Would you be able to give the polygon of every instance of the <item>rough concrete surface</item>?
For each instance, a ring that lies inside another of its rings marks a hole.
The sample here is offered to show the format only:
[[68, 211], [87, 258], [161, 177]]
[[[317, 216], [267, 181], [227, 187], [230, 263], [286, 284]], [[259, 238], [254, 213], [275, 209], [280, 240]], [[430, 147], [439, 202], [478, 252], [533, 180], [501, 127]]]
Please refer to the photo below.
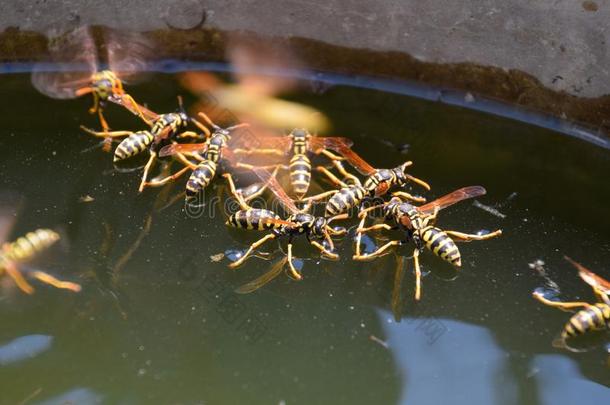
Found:
[[458, 1], [436, 0], [394, 0], [381, 2], [357, 0], [292, 0], [272, 1], [236, 0], [228, 2], [219, 0], [175, 0], [170, 2], [159, 0], [107, 0], [103, 1], [81, 0], [5, 0], [0, 15], [0, 31], [8, 27], [39, 31], [68, 28], [76, 24], [99, 24], [124, 29], [147, 30], [164, 29], [169, 25], [183, 29], [197, 25], [205, 13], [207, 27], [225, 31], [248, 30], [265, 35], [311, 38], [332, 44], [352, 47], [405, 52], [423, 61], [445, 63], [466, 62], [509, 69], [519, 69], [536, 77], [546, 86], [580, 96], [593, 97], [610, 93], [610, 54], [607, 49], [610, 38], [610, 0], [552, 0], [542, 1], [520, 0], [476, 0]]

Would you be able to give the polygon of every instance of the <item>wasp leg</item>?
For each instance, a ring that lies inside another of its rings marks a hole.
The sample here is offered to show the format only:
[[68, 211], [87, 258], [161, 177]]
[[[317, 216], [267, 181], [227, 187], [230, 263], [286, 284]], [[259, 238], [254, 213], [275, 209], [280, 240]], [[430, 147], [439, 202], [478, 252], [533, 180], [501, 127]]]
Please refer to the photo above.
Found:
[[132, 135], [134, 133], [131, 131], [118, 131], [100, 132], [90, 129], [81, 125], [80, 128], [84, 131], [94, 136], [99, 137], [107, 138], [108, 137], [124, 137]]
[[211, 134], [210, 130], [197, 120], [193, 118], [190, 118], [190, 121], [201, 130], [204, 134], [206, 138], [208, 138], [212, 135]]
[[392, 247], [402, 244], [400, 240], [392, 240], [381, 247], [379, 248], [375, 251], [369, 254], [360, 255], [358, 254], [354, 255], [353, 258], [354, 260], [363, 261], [367, 261], [372, 260], [380, 256], [386, 251]]
[[285, 157], [286, 153], [278, 149], [267, 148], [253, 149], [249, 149], [237, 148], [233, 150], [233, 154], [238, 154], [244, 156], [250, 156], [259, 154], [264, 155], [271, 155], [281, 157]]
[[234, 269], [240, 266], [253, 252], [257, 248], [262, 245], [269, 240], [275, 239], [277, 235], [273, 234], [269, 234], [255, 242], [251, 244], [249, 248], [243, 256], [234, 262], [229, 265], [230, 268]]
[[326, 249], [323, 245], [316, 241], [310, 239], [309, 243], [313, 246], [317, 248], [323, 255], [331, 259], [335, 260], [339, 258], [338, 254], [337, 254]]
[[[139, 104], [135, 101], [131, 95], [125, 93], [122, 97], [125, 97], [132, 106], [135, 111], [137, 116], [144, 121], [147, 125], [152, 127], [153, 123], [145, 117], [140, 108]], [[129, 107], [128, 110], [130, 110]]]
[[263, 184], [259, 190], [253, 193], [244, 199], [244, 201], [248, 202], [259, 197], [260, 196], [264, 193], [272, 179], [276, 177], [278, 171], [279, 171], [280, 167], [278, 165], [271, 174], [271, 177]]
[[349, 186], [348, 185], [337, 177], [331, 172], [326, 168], [322, 166], [319, 166], [315, 168], [317, 171], [322, 173], [323, 174], [336, 186], [341, 188], [345, 188]]
[[414, 297], [416, 301], [419, 301], [421, 296], [421, 270], [419, 262], [419, 257], [420, 251], [416, 248], [413, 253], [413, 258], [415, 274], [416, 278], [415, 297]]
[[147, 182], [148, 175], [151, 168], [153, 164], [156, 159], [156, 153], [151, 151], [149, 159], [144, 168], [144, 170], [139, 188], [139, 192], [143, 191]]
[[144, 187], [159, 187], [164, 185], [171, 181], [173, 181], [177, 179], [183, 175], [185, 173], [191, 169], [188, 166], [183, 168], [177, 172], [173, 174], [158, 180], [153, 180], [149, 181], [144, 184]]
[[397, 197], [398, 197], [405, 200], [410, 201], [417, 203], [423, 203], [427, 200], [423, 197], [414, 196], [409, 193], [401, 191], [397, 191], [392, 193], [392, 196]]
[[294, 266], [293, 262], [292, 261], [293, 256], [292, 253], [292, 242], [289, 242], [287, 248], [287, 255], [288, 259], [287, 259], [289, 267], [291, 273], [293, 278], [297, 280], [301, 280], [302, 278], [301, 274], [298, 271]]
[[427, 190], [427, 191], [431, 190], [431, 186], [426, 182], [418, 178], [411, 175], [404, 173], [405, 177], [409, 179], [411, 181], [421, 186]]
[[333, 160], [333, 163], [335, 167], [344, 178], [344, 179], [348, 179], [352, 181], [350, 182], [355, 185], [361, 185], [361, 182], [358, 177], [348, 172], [347, 171], [341, 162], [337, 160]]
[[[92, 114], [97, 113], [100, 107], [99, 102], [99, 97], [96, 92], [92, 91], [90, 91], [93, 95], [93, 106], [89, 109], [89, 113]], [[80, 92], [77, 92], [77, 96], [79, 93]], [[83, 94], [85, 93], [80, 93]]]
[[330, 159], [334, 161], [341, 161], [345, 160], [345, 158], [341, 156], [335, 154], [326, 149], [324, 149], [319, 152], [322, 154], [323, 154]]
[[500, 229], [485, 235], [480, 235], [468, 234], [460, 232], [454, 231], [445, 231], [446, 234], [455, 238], [457, 242], [466, 242], [475, 240], [479, 241], [480, 240], [485, 240], [500, 236], [503, 233]]
[[366, 228], [359, 228], [356, 232], [363, 233], [371, 231], [383, 229], [384, 230], [391, 230], [394, 228], [393, 227], [389, 225], [384, 223], [379, 223], [381, 224], [376, 224]]
[[4, 262], [4, 269], [7, 273], [14, 281], [17, 286], [24, 292], [30, 295], [34, 293], [34, 288], [26, 281], [21, 273], [18, 269], [14, 264], [9, 262]]
[[187, 138], [194, 139], [201, 139], [201, 136], [195, 132], [193, 131], [185, 131], [175, 136], [177, 137], [174, 138], [179, 139], [183, 139]]
[[42, 282], [50, 285], [56, 288], [61, 289], [65, 289], [70, 290], [74, 292], [80, 292], [82, 287], [78, 284], [66, 281], [61, 281], [49, 274], [41, 271], [36, 271], [32, 273], [32, 276]]
[[548, 306], [555, 307], [567, 312], [570, 312], [575, 309], [583, 307], [585, 308], [591, 306], [591, 305], [585, 302], [563, 302], [553, 301], [546, 298], [540, 293], [534, 292], [533, 297], [544, 304]]
[[226, 180], [228, 184], [230, 193], [237, 201], [239, 203], [240, 207], [242, 210], [246, 210], [250, 209], [250, 207], [244, 199], [242, 193], [238, 191], [237, 190], [231, 174], [229, 173], [224, 173], [223, 176]]

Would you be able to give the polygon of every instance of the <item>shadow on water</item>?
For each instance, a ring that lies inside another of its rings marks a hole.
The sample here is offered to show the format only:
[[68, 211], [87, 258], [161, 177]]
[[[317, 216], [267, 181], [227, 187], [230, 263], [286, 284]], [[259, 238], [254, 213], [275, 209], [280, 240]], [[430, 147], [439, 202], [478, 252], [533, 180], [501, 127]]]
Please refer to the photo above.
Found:
[[[543, 259], [566, 297], [591, 297], [563, 257], [566, 253], [607, 277], [610, 260], [609, 219], [607, 212], [610, 184], [605, 178], [610, 168], [609, 152], [596, 145], [533, 126], [434, 101], [343, 85], [324, 86], [323, 91], [293, 95], [325, 112], [334, 123], [333, 134], [354, 138], [355, 149], [379, 167], [392, 166], [409, 158], [415, 162], [412, 173], [432, 183], [431, 198], [466, 185], [482, 184], [489, 192], [478, 202], [498, 209], [506, 218], [496, 217], [467, 201], [440, 213], [440, 226], [470, 232], [503, 228], [501, 239], [462, 245], [463, 267], [457, 274], [430, 254], [421, 256], [425, 273], [422, 301], [414, 304], [411, 265], [403, 280], [404, 320], [395, 324], [389, 311], [395, 263], [393, 254], [371, 263], [352, 263], [349, 239], [340, 244], [341, 262], [320, 261], [303, 245], [297, 245], [297, 255], [304, 259], [304, 279], [300, 284], [281, 276], [254, 294], [236, 295], [234, 289], [264, 272], [274, 262], [254, 259], [238, 271], [228, 271], [224, 261], [214, 262], [209, 257], [232, 248], [242, 249], [255, 238], [226, 230], [223, 216], [187, 218], [179, 203], [154, 216], [151, 231], [116, 279], [111, 267], [139, 235], [159, 190], [137, 194], [138, 174], [112, 171], [111, 157], [98, 150], [81, 153], [95, 142], [78, 131], [78, 124], [95, 125], [94, 118], [87, 115], [88, 100], [53, 101], [34, 92], [26, 75], [0, 75], [3, 90], [0, 145], [1, 188], [17, 191], [26, 197], [26, 205], [13, 236], [41, 226], [65, 225], [70, 241], [70, 256], [56, 269], [80, 278], [85, 290], [77, 296], [40, 288], [36, 296], [0, 301], [0, 351], [27, 336], [47, 336], [52, 346], [0, 366], [1, 402], [17, 403], [33, 395], [31, 402], [56, 403], [72, 398], [81, 403], [282, 403], [554, 403], [570, 403], [570, 395], [608, 401], [610, 380], [605, 353], [600, 348], [577, 354], [554, 349], [550, 343], [566, 321], [568, 314], [541, 306], [531, 298], [531, 292], [543, 282], [527, 267], [534, 259]], [[134, 87], [134, 95], [159, 111], [174, 111], [176, 94], [181, 92], [170, 75], [156, 75], [153, 83]], [[112, 127], [138, 128], [133, 118], [115, 110], [108, 114]], [[86, 194], [95, 199], [87, 204], [78, 200]]]

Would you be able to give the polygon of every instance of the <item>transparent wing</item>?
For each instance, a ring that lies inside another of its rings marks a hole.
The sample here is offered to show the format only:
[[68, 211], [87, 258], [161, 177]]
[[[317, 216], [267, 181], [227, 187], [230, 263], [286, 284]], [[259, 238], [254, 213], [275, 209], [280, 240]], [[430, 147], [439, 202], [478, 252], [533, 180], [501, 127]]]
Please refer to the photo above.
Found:
[[0, 195], [0, 245], [7, 241], [15, 223], [19, 213], [23, 205], [23, 197], [15, 193], [9, 192], [2, 192]]
[[454, 191], [437, 199], [417, 208], [421, 213], [432, 213], [435, 209], [441, 210], [464, 200], [484, 195], [486, 194], [485, 188], [478, 186], [469, 186]]
[[268, 188], [272, 191], [278, 200], [284, 207], [288, 212], [295, 214], [299, 211], [294, 202], [287, 194], [283, 188], [279, 183], [275, 177], [268, 170], [261, 168], [254, 168], [253, 170], [262, 181], [266, 183]]
[[108, 60], [109, 69], [116, 73], [122, 81], [131, 84], [138, 82], [147, 77], [143, 73], [149, 70], [148, 62], [154, 54], [154, 45], [150, 39], [143, 34], [138, 32], [113, 30], [106, 28], [104, 34], [105, 44]]
[[353, 140], [343, 137], [324, 137], [312, 136], [309, 141], [310, 149], [315, 153], [319, 153], [323, 149], [330, 149], [340, 153], [346, 149], [350, 149], [353, 145]]
[[99, 62], [94, 41], [89, 26], [82, 26], [68, 33], [58, 36], [49, 38], [48, 48], [49, 52], [49, 63], [36, 65], [33, 69], [31, 81], [36, 89], [47, 96], [58, 99], [64, 99], [75, 98], [77, 89], [88, 86], [92, 74], [97, 71]]

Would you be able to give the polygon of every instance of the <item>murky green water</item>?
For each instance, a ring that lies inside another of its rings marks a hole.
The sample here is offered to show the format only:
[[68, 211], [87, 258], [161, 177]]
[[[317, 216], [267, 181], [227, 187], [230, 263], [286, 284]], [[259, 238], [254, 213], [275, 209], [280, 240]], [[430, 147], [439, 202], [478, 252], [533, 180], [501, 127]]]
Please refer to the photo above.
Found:
[[[237, 295], [232, 290], [267, 270], [272, 262], [254, 259], [235, 272], [209, 258], [228, 249], [243, 249], [256, 237], [225, 229], [224, 216], [187, 218], [180, 202], [153, 216], [152, 229], [130, 261], [116, 274], [112, 269], [139, 234], [160, 190], [137, 193], [139, 174], [113, 171], [111, 156], [96, 150], [80, 153], [95, 142], [77, 129], [79, 124], [97, 125], [86, 112], [89, 100], [56, 101], [35, 93], [25, 75], [1, 76], [0, 189], [20, 192], [27, 200], [12, 237], [38, 227], [62, 226], [69, 241], [67, 252], [54, 254], [44, 268], [80, 281], [85, 289], [77, 295], [40, 286], [32, 298], [17, 294], [0, 298], [0, 346], [27, 335], [44, 335], [12, 344], [17, 348], [29, 347], [32, 355], [0, 363], [0, 403], [13, 404], [32, 396], [29, 402], [139, 404], [259, 403], [263, 404], [358, 403], [548, 404], [608, 402], [610, 377], [603, 341], [586, 353], [570, 353], [550, 346], [570, 315], [535, 303], [530, 294], [543, 281], [527, 267], [534, 259], [543, 259], [566, 299], [593, 299], [563, 256], [567, 254], [610, 279], [610, 219], [608, 215], [610, 155], [603, 149], [545, 130], [459, 108], [368, 90], [340, 87], [298, 97], [327, 113], [334, 125], [333, 134], [352, 137], [358, 151], [377, 166], [393, 166], [409, 158], [415, 162], [412, 173], [432, 183], [431, 198], [466, 185], [483, 184], [489, 193], [478, 201], [496, 208], [507, 216], [503, 220], [466, 202], [441, 212], [439, 226], [471, 232], [503, 228], [501, 239], [461, 245], [464, 266], [458, 273], [427, 252], [422, 259], [425, 272], [422, 301], [413, 303], [413, 275], [408, 272], [403, 283], [404, 319], [396, 324], [389, 309], [396, 259], [392, 254], [371, 263], [351, 262], [352, 243], [343, 241], [340, 262], [321, 261], [307, 246], [298, 244], [297, 255], [305, 259], [302, 283], [282, 276], [252, 295]], [[134, 95], [159, 111], [173, 111], [179, 90], [170, 76], [158, 75], [154, 83], [134, 89]], [[108, 115], [114, 127], [135, 126], [133, 118], [112, 108]], [[407, 155], [391, 144], [410, 144]], [[86, 194], [96, 199], [89, 203], [78, 202]], [[387, 347], [371, 339], [371, 335], [385, 342]]]

